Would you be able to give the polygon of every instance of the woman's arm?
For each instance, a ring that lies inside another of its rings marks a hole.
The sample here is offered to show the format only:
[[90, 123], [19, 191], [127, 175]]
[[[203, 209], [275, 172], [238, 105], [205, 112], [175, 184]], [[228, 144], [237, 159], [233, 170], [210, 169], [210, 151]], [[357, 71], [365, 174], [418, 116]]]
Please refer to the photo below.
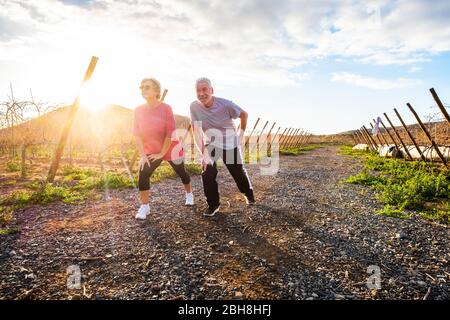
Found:
[[147, 157], [151, 160], [156, 160], [161, 158], [166, 154], [170, 147], [172, 139], [167, 137], [164, 140], [164, 142], [162, 148], [160, 152], [156, 154], [152, 154]]
[[148, 158], [144, 150], [143, 141], [141, 137], [139, 136], [135, 136], [138, 149], [141, 155], [141, 159], [139, 165], [140, 170], [142, 171], [145, 163], [150, 167], [150, 163]]

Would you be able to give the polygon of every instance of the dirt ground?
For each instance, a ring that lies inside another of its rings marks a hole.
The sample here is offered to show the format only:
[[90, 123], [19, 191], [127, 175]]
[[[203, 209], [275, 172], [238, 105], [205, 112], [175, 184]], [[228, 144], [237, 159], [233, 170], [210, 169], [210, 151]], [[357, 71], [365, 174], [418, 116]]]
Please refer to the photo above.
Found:
[[[183, 190], [180, 180], [166, 180], [152, 186], [151, 213], [145, 221], [138, 221], [133, 218], [138, 206], [136, 189], [104, 190], [102, 200], [91, 200], [79, 205], [56, 203], [45, 206], [32, 206], [16, 212], [12, 225], [21, 228], [21, 232], [0, 237], [0, 299], [308, 299], [450, 299], [450, 228], [420, 218], [398, 219], [377, 215], [374, 211], [382, 207], [375, 199], [372, 191], [362, 186], [339, 183], [343, 179], [361, 170], [361, 160], [338, 154], [339, 147], [329, 146], [297, 156], [281, 156], [279, 172], [275, 175], [262, 175], [258, 165], [247, 166], [257, 199], [257, 205], [248, 207], [225, 167], [220, 168], [221, 212], [214, 217], [203, 217], [202, 212], [206, 207], [199, 175], [192, 178], [196, 203], [195, 207], [185, 207]], [[81, 287], [67, 288], [67, 269], [75, 265], [81, 270]], [[380, 270], [381, 289], [368, 288], [368, 268]]]

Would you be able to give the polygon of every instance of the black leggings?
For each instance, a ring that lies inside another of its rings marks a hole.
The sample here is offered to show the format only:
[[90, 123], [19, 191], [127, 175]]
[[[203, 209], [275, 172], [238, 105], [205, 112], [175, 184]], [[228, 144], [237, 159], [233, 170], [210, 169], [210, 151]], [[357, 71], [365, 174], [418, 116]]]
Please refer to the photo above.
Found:
[[[150, 178], [155, 170], [162, 163], [162, 159], [156, 160], [149, 160], [150, 166], [145, 162], [143, 169], [139, 171], [139, 176], [138, 183], [139, 191], [146, 191], [150, 189]], [[174, 170], [181, 179], [183, 184], [189, 184], [191, 180], [189, 175], [186, 171], [184, 166], [184, 162], [179, 163], [175, 163], [172, 161], [168, 161]]]

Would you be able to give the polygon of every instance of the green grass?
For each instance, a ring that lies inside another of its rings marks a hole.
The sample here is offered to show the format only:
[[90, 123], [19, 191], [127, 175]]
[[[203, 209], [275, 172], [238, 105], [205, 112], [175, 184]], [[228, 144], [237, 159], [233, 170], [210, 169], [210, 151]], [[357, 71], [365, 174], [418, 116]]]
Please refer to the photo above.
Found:
[[[60, 181], [53, 183], [47, 183], [43, 181], [35, 181], [31, 182], [27, 185], [27, 189], [16, 191], [4, 197], [0, 198], [0, 226], [5, 225], [11, 220], [13, 211], [31, 204], [40, 204], [44, 205], [52, 202], [59, 201], [70, 204], [75, 204], [85, 200], [96, 190], [127, 188], [131, 188], [137, 185], [137, 173], [132, 182], [128, 176], [115, 171], [100, 172], [96, 170], [69, 166], [65, 166], [62, 171], [62, 177]], [[178, 177], [170, 165], [164, 163], [156, 169], [151, 178], [151, 182], [156, 183], [168, 178], [173, 179]], [[187, 171], [192, 175], [201, 174], [201, 168], [200, 164], [190, 163], [185, 165]]]
[[0, 236], [2, 235], [6, 235], [18, 233], [21, 231], [20, 228], [18, 228], [4, 229], [0, 228]]
[[324, 146], [318, 145], [306, 145], [308, 146], [296, 147], [291, 147], [280, 149], [280, 154], [283, 155], [290, 155], [294, 156], [302, 154], [307, 151], [309, 151], [317, 149], [322, 147]]
[[7, 162], [6, 161], [6, 165], [5, 170], [8, 172], [17, 172], [21, 170], [21, 166], [18, 162], [11, 160]]
[[445, 168], [438, 168], [434, 165], [430, 163], [421, 161], [409, 162], [399, 159], [383, 158], [374, 153], [363, 151], [353, 151], [348, 145], [341, 148], [341, 154], [362, 157], [364, 160], [364, 166], [361, 172], [344, 180], [345, 182], [366, 185], [377, 191], [377, 198], [384, 204], [384, 208], [377, 213], [395, 217], [406, 218], [410, 216], [404, 210], [415, 211], [421, 216], [427, 219], [435, 220], [445, 224], [450, 224], [450, 171]]

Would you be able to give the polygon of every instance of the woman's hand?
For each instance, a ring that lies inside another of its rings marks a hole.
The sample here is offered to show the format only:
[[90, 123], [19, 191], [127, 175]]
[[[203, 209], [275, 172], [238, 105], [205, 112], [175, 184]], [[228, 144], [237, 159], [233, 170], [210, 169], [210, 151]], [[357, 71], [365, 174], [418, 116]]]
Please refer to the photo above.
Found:
[[161, 159], [163, 156], [162, 154], [158, 153], [156, 154], [152, 154], [148, 155], [148, 159], [151, 161], [153, 161]]
[[139, 165], [140, 171], [142, 171], [146, 163], [150, 168], [150, 163], [149, 159], [145, 156], [142, 156], [140, 160]]

